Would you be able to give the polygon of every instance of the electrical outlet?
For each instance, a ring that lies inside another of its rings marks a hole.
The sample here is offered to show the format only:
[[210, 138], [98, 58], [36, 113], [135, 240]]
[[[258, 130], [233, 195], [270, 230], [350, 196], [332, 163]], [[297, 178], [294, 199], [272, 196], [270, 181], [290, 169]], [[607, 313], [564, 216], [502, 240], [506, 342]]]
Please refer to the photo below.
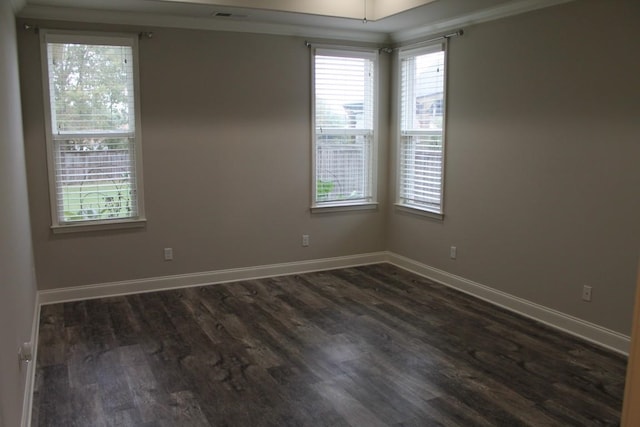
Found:
[[173, 260], [173, 249], [171, 248], [164, 248], [164, 259], [165, 261], [169, 261]]
[[592, 287], [590, 286], [585, 285], [584, 287], [583, 285], [582, 296], [582, 300], [585, 301], [590, 302], [592, 299]]
[[23, 362], [28, 363], [32, 361], [33, 354], [32, 343], [30, 342], [24, 342], [18, 349], [18, 358], [20, 362]]
[[302, 246], [304, 247], [308, 247], [310, 243], [309, 242], [309, 235], [305, 235], [307, 234], [303, 235], [302, 236]]
[[456, 259], [457, 257], [457, 247], [455, 246], [451, 246], [450, 249], [450, 258], [452, 259]]

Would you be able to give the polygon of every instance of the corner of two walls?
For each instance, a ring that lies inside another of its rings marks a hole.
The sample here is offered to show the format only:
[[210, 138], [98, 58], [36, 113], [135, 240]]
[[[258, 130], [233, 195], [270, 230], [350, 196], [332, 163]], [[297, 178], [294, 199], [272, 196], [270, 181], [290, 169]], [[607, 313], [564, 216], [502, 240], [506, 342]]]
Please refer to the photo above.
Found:
[[[42, 86], [39, 37], [31, 32], [19, 32], [19, 42], [28, 172], [35, 256], [41, 290], [177, 275], [371, 253], [384, 251], [384, 210], [311, 214], [311, 128], [310, 52], [301, 37], [164, 28], [152, 28], [60, 22], [29, 21], [43, 28], [64, 28], [97, 31], [154, 31], [153, 39], [140, 39], [139, 53], [144, 191], [147, 221], [145, 229], [55, 235], [51, 233], [42, 98]], [[383, 161], [387, 140], [378, 141], [381, 155], [379, 198], [384, 205], [386, 198], [386, 165]], [[174, 261], [163, 261], [164, 247], [173, 247]], [[310, 234], [310, 247], [301, 247], [301, 235]], [[387, 135], [385, 119], [379, 133]], [[388, 80], [384, 63], [382, 81]], [[385, 105], [380, 115], [389, 115]]]
[[[451, 40], [449, 52], [448, 111], [445, 186], [445, 220], [440, 222], [392, 211], [388, 225], [388, 250], [438, 269], [629, 336], [631, 324], [640, 237], [640, 139], [640, 87], [638, 83], [640, 57], [632, 52], [640, 51], [636, 25], [640, 12], [638, 3], [624, 0], [603, 2], [592, 0], [570, 3], [464, 29], [466, 35]], [[593, 301], [580, 300], [583, 285], [593, 286]], [[449, 246], [457, 246], [457, 260], [449, 259]]]
[[[464, 37], [451, 41], [449, 56], [448, 135], [444, 221], [439, 222], [394, 211], [392, 203], [394, 149], [383, 136], [380, 141], [379, 183], [381, 207], [378, 211], [310, 215], [310, 57], [302, 38], [157, 28], [152, 39], [141, 41], [140, 55], [145, 193], [149, 221], [145, 230], [60, 236], [51, 235], [42, 118], [42, 94], [37, 36], [19, 34], [28, 170], [35, 254], [41, 289], [47, 289], [375, 252], [385, 250], [627, 335], [631, 318], [639, 229], [638, 171], [637, 114], [636, 56], [628, 53], [633, 40], [633, 1], [587, 1], [566, 4], [468, 28]], [[390, 75], [383, 76], [383, 106], [380, 135], [393, 135], [394, 95]], [[137, 31], [141, 28], [42, 22], [42, 26]], [[592, 303], [581, 302], [580, 291], [586, 283], [595, 289]], [[162, 261], [162, 247], [174, 248], [175, 261]], [[311, 247], [302, 249], [299, 236], [311, 234]], [[448, 258], [450, 245], [458, 246], [458, 260]]]

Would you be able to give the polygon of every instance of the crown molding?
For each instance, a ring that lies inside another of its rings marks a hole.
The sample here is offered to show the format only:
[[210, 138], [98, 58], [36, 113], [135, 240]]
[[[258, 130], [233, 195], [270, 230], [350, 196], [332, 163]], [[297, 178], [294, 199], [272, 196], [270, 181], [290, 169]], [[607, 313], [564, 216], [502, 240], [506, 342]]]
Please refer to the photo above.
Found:
[[430, 24], [424, 26], [416, 27], [388, 34], [389, 39], [392, 43], [399, 44], [410, 41], [412, 41], [468, 26], [487, 22], [521, 14], [574, 1], [575, 0], [522, 0], [468, 14], [450, 19], [443, 20]]
[[195, 5], [205, 5], [215, 7], [230, 7], [248, 9], [260, 9], [281, 12], [288, 12], [360, 20], [364, 17], [372, 21], [383, 19], [430, 3], [436, 0], [363, 0], [318, 1], [314, 2], [295, 0], [272, 0], [268, 1], [260, 0], [152, 0], [157, 2], [174, 3], [181, 3]]
[[32, 5], [28, 5], [17, 15], [21, 18], [30, 19], [98, 23], [102, 24], [131, 25], [150, 27], [178, 28], [276, 35], [342, 40], [371, 43], [388, 43], [388, 34], [381, 32], [353, 30], [296, 25], [290, 25], [245, 21], [225, 21], [196, 17], [176, 16], [157, 14], [124, 12], [67, 8]]
[[411, 28], [389, 33], [382, 31], [336, 28], [329, 27], [234, 20], [230, 21], [216, 20], [207, 18], [135, 12], [111, 11], [32, 5], [27, 5], [22, 9], [19, 5], [24, 4], [26, 0], [10, 0], [15, 8], [20, 7], [19, 17], [26, 19], [42, 19], [51, 20], [151, 27], [179, 28], [205, 30], [292, 36], [298, 37], [382, 44], [400, 44], [417, 40], [468, 26], [487, 22], [570, 2], [575, 0], [520, 0], [495, 7]]

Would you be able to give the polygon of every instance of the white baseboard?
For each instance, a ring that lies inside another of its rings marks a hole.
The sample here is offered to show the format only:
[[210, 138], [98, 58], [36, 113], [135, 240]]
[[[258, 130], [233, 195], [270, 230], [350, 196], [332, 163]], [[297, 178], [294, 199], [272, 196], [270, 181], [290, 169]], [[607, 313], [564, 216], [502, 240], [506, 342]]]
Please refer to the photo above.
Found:
[[35, 381], [35, 370], [37, 355], [40, 314], [40, 309], [42, 305], [115, 296], [173, 289], [236, 281], [303, 273], [386, 262], [388, 257], [386, 252], [364, 254], [286, 263], [186, 274], [98, 284], [39, 291], [36, 296], [33, 324], [32, 328], [33, 360], [28, 366], [25, 389], [21, 427], [30, 427], [31, 419]]
[[34, 303], [34, 313], [32, 322], [31, 335], [30, 339], [32, 344], [32, 360], [27, 364], [25, 380], [25, 387], [23, 401], [21, 423], [21, 427], [28, 427], [31, 425], [31, 421], [33, 398], [33, 394], [35, 382], [35, 374], [37, 354], [40, 312], [40, 305], [37, 292]]
[[349, 256], [259, 266], [159, 277], [141, 279], [47, 290], [38, 292], [39, 304], [43, 305], [64, 302], [156, 291], [206, 285], [218, 283], [304, 273], [331, 269], [386, 262], [388, 257], [386, 252], [373, 253]]
[[47, 304], [181, 288], [219, 283], [295, 274], [383, 262], [387, 262], [514, 312], [617, 352], [627, 356], [630, 342], [630, 337], [589, 322], [506, 293], [467, 279], [390, 252], [377, 252], [366, 254], [241, 268], [158, 277], [48, 290], [38, 292], [38, 304]]
[[600, 326], [549, 308], [452, 274], [402, 256], [389, 252], [386, 261], [399, 267], [435, 281], [511, 311], [586, 340], [624, 355], [628, 355], [630, 342], [630, 337]]
[[22, 427], [30, 427], [35, 374], [35, 362], [37, 355], [37, 341], [39, 326], [40, 306], [49, 304], [180, 288], [302, 273], [386, 262], [435, 281], [516, 313], [522, 315], [624, 355], [628, 355], [630, 337], [560, 312], [438, 269], [391, 252], [377, 252], [366, 254], [259, 266], [125, 281], [39, 291], [36, 298], [36, 307], [32, 329], [33, 361], [28, 366], [23, 408]]

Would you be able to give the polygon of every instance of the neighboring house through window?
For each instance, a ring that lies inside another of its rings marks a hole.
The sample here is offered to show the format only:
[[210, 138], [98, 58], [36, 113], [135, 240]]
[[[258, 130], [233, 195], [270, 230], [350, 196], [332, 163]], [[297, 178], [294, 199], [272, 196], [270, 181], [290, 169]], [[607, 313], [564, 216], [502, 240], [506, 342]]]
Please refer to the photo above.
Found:
[[45, 97], [45, 112], [52, 221], [53, 231], [68, 231], [72, 229], [88, 229], [80, 226], [90, 225], [94, 228], [140, 224], [144, 219], [144, 213], [141, 182], [142, 173], [137, 66], [137, 37], [133, 35], [102, 35], [64, 32], [42, 31], [42, 43]]
[[375, 131], [377, 52], [314, 48], [313, 57], [313, 99], [314, 107], [313, 134], [313, 207], [365, 206], [375, 203]]

